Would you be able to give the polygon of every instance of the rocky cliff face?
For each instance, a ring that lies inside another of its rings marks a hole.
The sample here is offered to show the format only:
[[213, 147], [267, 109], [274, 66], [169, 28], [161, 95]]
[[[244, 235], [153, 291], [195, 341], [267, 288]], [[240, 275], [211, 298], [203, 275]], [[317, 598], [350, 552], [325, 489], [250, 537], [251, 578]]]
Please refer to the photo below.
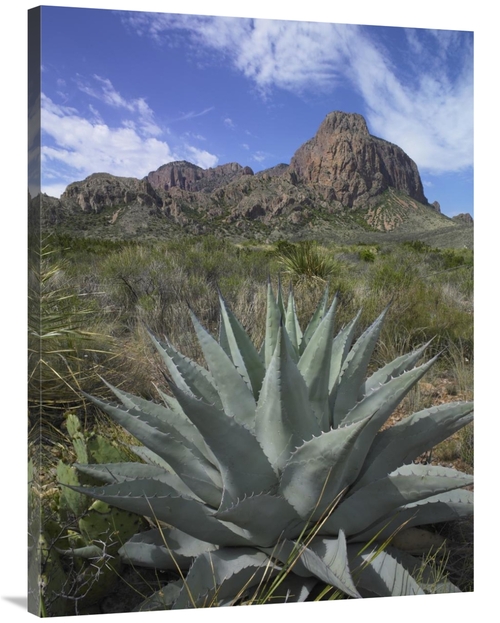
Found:
[[210, 192], [235, 180], [246, 175], [253, 175], [253, 170], [249, 167], [243, 167], [237, 163], [230, 163], [207, 169], [203, 169], [186, 161], [177, 161], [163, 165], [157, 170], [149, 173], [147, 179], [153, 188], [161, 190], [168, 190], [173, 187], [177, 187], [183, 190], [194, 192]]
[[376, 137], [370, 135], [364, 119], [361, 115], [338, 112], [331, 112], [324, 120], [315, 136], [296, 151], [290, 163], [289, 172], [298, 182], [321, 187], [329, 200], [338, 201], [345, 207], [371, 206], [379, 195], [391, 187], [426, 205], [427, 201], [416, 164], [398, 146]]
[[398, 146], [371, 135], [361, 115], [334, 112], [326, 117], [315, 136], [296, 151], [289, 165], [280, 164], [254, 175], [253, 170], [233, 162], [206, 170], [186, 161], [171, 162], [150, 173], [142, 179], [115, 176], [105, 173], [94, 173], [84, 180], [69, 185], [60, 200], [45, 197], [42, 219], [49, 226], [64, 226], [87, 231], [89, 236], [101, 226], [118, 233], [112, 235], [134, 235], [143, 231], [156, 232], [175, 229], [192, 233], [203, 233], [216, 226], [251, 235], [264, 231], [277, 235], [300, 235], [334, 235], [345, 219], [349, 227], [381, 231], [400, 230], [417, 231], [420, 226], [436, 228], [444, 226], [456, 228], [472, 221], [470, 215], [461, 215], [453, 220], [441, 215], [438, 202], [430, 205], [426, 199], [416, 165]]
[[69, 185], [61, 197], [61, 202], [77, 204], [82, 211], [99, 213], [105, 207], [112, 207], [135, 202], [141, 205], [152, 206], [161, 206], [163, 202], [147, 179], [140, 180], [135, 178], [118, 177], [105, 173], [94, 173], [84, 180]]
[[453, 220], [461, 222], [469, 225], [473, 225], [473, 220], [472, 216], [468, 213], [462, 213], [452, 217]]

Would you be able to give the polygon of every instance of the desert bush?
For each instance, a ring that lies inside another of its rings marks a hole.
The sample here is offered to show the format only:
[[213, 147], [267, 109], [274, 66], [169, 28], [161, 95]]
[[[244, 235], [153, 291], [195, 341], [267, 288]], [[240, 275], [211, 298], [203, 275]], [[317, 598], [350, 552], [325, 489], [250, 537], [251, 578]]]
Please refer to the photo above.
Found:
[[[70, 322], [85, 331], [97, 330], [120, 341], [111, 341], [114, 359], [105, 375], [116, 387], [126, 386], [133, 394], [157, 401], [161, 399], [157, 390], [165, 381], [147, 329], [161, 337], [167, 335], [181, 352], [197, 363], [205, 364], [203, 352], [193, 330], [186, 303], [210, 332], [217, 335], [220, 327], [220, 313], [217, 286], [223, 292], [227, 302], [257, 348], [265, 342], [266, 324], [265, 304], [267, 296], [264, 284], [268, 277], [275, 292], [281, 279], [285, 290], [291, 277], [296, 296], [300, 299], [300, 308], [296, 310], [299, 323], [303, 327], [313, 314], [325, 283], [322, 279], [305, 274], [298, 278], [286, 273], [274, 251], [295, 249], [298, 245], [283, 241], [272, 246], [261, 244], [234, 245], [225, 240], [202, 237], [157, 242], [72, 240], [67, 237], [52, 245], [49, 265], [63, 260], [63, 269], [47, 282], [47, 291], [72, 293], [65, 304], [76, 312], [85, 308], [92, 311], [86, 315], [75, 314], [83, 323]], [[337, 292], [336, 329], [341, 330], [362, 307], [352, 339], [357, 340], [370, 324], [375, 315], [392, 300], [372, 360], [370, 371], [434, 338], [428, 348], [429, 355], [445, 350], [434, 367], [435, 374], [451, 374], [459, 399], [472, 397], [473, 291], [472, 253], [466, 250], [456, 254], [464, 260], [447, 260], [443, 251], [412, 248], [404, 245], [377, 248], [376, 262], [362, 261], [359, 247], [311, 245], [327, 258], [334, 259], [335, 268], [326, 277], [331, 292]], [[443, 455], [472, 465], [472, 427], [464, 427], [441, 451]], [[427, 408], [430, 398], [417, 387], [407, 396], [406, 407]], [[453, 346], [458, 350], [455, 361]], [[89, 387], [95, 387], [95, 378]]]
[[375, 261], [376, 257], [376, 253], [373, 249], [369, 248], [364, 248], [359, 251], [359, 259], [365, 262], [369, 262], [371, 263]]
[[[249, 318], [246, 327], [256, 339], [263, 335], [264, 327], [258, 313], [254, 322], [249, 312], [258, 309], [262, 294], [261, 284], [270, 276], [275, 287], [280, 273], [283, 281], [291, 279], [303, 302], [304, 318], [312, 311], [313, 301], [325, 279], [338, 294], [338, 326], [348, 323], [358, 309], [362, 308], [358, 331], [367, 327], [376, 310], [393, 300], [381, 337], [381, 345], [395, 354], [398, 348], [412, 348], [435, 337], [431, 347], [435, 353], [460, 339], [470, 355], [473, 342], [472, 320], [472, 271], [467, 260], [452, 270], [444, 269], [443, 251], [428, 251], [425, 245], [378, 246], [376, 262], [361, 261], [358, 253], [372, 249], [367, 245], [347, 246], [331, 245], [322, 247], [313, 243], [294, 243], [279, 241], [271, 247], [260, 244], [235, 245], [224, 239], [203, 236], [164, 241], [123, 243], [85, 240], [73, 244], [67, 239], [63, 240], [68, 284], [94, 304], [105, 316], [109, 334], [127, 340], [129, 348], [139, 354], [147, 351], [139, 325], [145, 324], [159, 334], [167, 334], [178, 340], [189, 356], [201, 356], [195, 343], [188, 343], [189, 323], [180, 310], [187, 301], [209, 330], [216, 330], [218, 319], [216, 288], [223, 290], [227, 301], [242, 318]], [[282, 260], [287, 257], [299, 261], [287, 267]], [[459, 255], [472, 259], [472, 251], [460, 250]], [[135, 349], [133, 340], [142, 345]]]

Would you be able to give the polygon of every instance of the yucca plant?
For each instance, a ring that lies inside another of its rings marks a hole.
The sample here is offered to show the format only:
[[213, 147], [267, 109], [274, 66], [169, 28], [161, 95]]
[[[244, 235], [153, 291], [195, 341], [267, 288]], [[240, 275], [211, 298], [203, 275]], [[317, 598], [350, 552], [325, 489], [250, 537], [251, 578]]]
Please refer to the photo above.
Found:
[[319, 247], [315, 241], [307, 240], [295, 244], [287, 242], [282, 242], [278, 243], [274, 255], [286, 274], [296, 281], [305, 280], [317, 280], [323, 282], [327, 281], [338, 269], [337, 263], [323, 250]]
[[41, 250], [38, 263], [30, 272], [28, 328], [28, 405], [33, 414], [40, 415], [40, 411], [63, 412], [68, 406], [82, 403], [82, 388], [90, 389], [94, 382], [96, 361], [105, 357], [109, 363], [113, 355], [110, 349], [110, 338], [102, 333], [87, 330], [90, 317], [95, 318], [96, 310], [91, 306], [81, 302], [81, 298], [71, 287], [58, 285], [58, 277], [64, 270], [66, 262], [52, 260], [53, 252], [48, 242]]
[[[285, 307], [280, 287], [276, 299], [268, 283], [266, 335], [259, 351], [220, 295], [221, 320], [218, 341], [206, 331], [191, 311], [191, 317], [208, 369], [180, 354], [168, 340], [150, 335], [167, 368], [171, 395], [160, 391], [164, 404], [157, 404], [110, 386], [122, 405], [118, 406], [92, 397], [93, 402], [142, 443], [133, 449], [145, 462], [77, 466], [80, 471], [105, 483], [101, 486], [74, 488], [101, 501], [150, 518], [156, 527], [135, 535], [120, 549], [120, 555], [131, 564], [181, 572], [182, 579], [167, 586], [143, 607], [181, 608], [240, 603], [269, 579], [281, 575], [280, 593], [283, 600], [300, 602], [322, 587], [333, 587], [344, 596], [355, 597], [421, 594], [430, 590], [420, 560], [386, 542], [403, 525], [397, 541], [404, 544], [404, 533], [413, 527], [456, 519], [472, 512], [471, 476], [449, 468], [413, 463], [422, 453], [472, 421], [473, 404], [462, 402], [424, 409], [381, 431], [396, 406], [436, 360], [417, 366], [426, 346], [398, 358], [368, 376], [368, 366], [387, 310], [355, 341], [356, 324], [360, 314], [334, 336], [336, 297], [328, 307], [328, 289], [304, 332], [299, 324], [292, 290]], [[441, 591], [457, 591], [452, 584], [442, 583]]]

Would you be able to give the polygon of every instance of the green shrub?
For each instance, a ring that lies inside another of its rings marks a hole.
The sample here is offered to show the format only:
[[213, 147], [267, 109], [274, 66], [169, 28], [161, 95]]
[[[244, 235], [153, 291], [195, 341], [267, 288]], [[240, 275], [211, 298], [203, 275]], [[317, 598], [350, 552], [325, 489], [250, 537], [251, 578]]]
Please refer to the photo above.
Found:
[[419, 253], [426, 253], [432, 250], [432, 247], [426, 243], [420, 240], [414, 240], [410, 241], [406, 241], [402, 243], [402, 246], [411, 250], [415, 251]]
[[323, 249], [314, 241], [305, 241], [294, 244], [288, 243], [278, 243], [274, 252], [274, 256], [286, 274], [295, 280], [308, 279], [317, 279], [322, 281], [326, 281], [337, 272], [338, 266], [331, 255]]
[[370, 248], [364, 248], [359, 251], [359, 259], [365, 262], [369, 262], [370, 263], [374, 262], [376, 258], [376, 254], [374, 250]]

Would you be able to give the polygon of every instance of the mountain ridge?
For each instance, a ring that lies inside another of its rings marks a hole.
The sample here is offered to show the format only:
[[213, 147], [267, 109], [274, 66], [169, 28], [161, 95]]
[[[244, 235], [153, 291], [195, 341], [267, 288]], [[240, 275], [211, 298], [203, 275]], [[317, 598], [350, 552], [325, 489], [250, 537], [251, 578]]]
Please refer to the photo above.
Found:
[[438, 202], [430, 204], [425, 196], [417, 166], [405, 152], [395, 144], [371, 135], [363, 117], [357, 114], [334, 111], [326, 116], [315, 135], [296, 150], [289, 164], [282, 163], [255, 174], [250, 167], [233, 162], [205, 169], [187, 161], [177, 161], [166, 163], [142, 178], [120, 177], [105, 173], [95, 173], [68, 186], [59, 200], [45, 196], [42, 202], [42, 220], [46, 227], [73, 231], [76, 235], [108, 237], [163, 237], [172, 235], [213, 233], [236, 238], [253, 238], [271, 240], [281, 238], [300, 239], [310, 237], [335, 240], [372, 233], [406, 237], [449, 227], [458, 231], [472, 244], [472, 218], [467, 214], [455, 220], [441, 214]]

